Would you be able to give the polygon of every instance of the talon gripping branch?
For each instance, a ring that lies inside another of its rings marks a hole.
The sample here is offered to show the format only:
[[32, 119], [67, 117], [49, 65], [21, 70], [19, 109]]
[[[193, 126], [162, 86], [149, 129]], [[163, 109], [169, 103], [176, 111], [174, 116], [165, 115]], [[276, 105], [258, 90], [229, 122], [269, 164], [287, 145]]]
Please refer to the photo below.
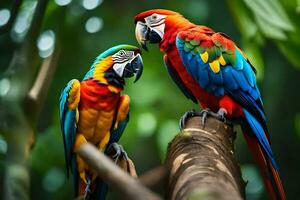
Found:
[[238, 119], [241, 123], [242, 129], [247, 142], [256, 162], [258, 163], [264, 182], [269, 194], [272, 199], [285, 199], [285, 195], [281, 181], [271, 148], [269, 136], [265, 118], [265, 114], [261, 97], [256, 81], [255, 70], [246, 56], [238, 46], [224, 33], [216, 32], [205, 26], [196, 25], [190, 22], [178, 13], [171, 11], [158, 9], [143, 12], [135, 16], [136, 30], [136, 37], [141, 46], [147, 50], [146, 43], [158, 43], [161, 51], [165, 52], [164, 61], [170, 75], [186, 97], [192, 100], [196, 103], [200, 103], [203, 109], [208, 108], [212, 111], [231, 119]]
[[76, 153], [82, 143], [89, 142], [97, 146], [99, 150], [105, 152], [109, 146], [118, 142], [124, 130], [129, 119], [129, 96], [120, 94], [123, 89], [125, 82], [124, 78], [132, 77], [136, 74], [136, 82], [140, 77], [143, 70], [143, 66], [139, 48], [128, 45], [120, 45], [109, 49], [98, 56], [93, 64], [81, 82], [75, 79], [71, 80], [63, 90], [60, 99], [60, 119], [63, 136], [67, 174], [71, 170], [74, 176], [76, 195], [84, 195], [85, 199], [104, 199], [108, 187], [103, 183], [89, 167]]

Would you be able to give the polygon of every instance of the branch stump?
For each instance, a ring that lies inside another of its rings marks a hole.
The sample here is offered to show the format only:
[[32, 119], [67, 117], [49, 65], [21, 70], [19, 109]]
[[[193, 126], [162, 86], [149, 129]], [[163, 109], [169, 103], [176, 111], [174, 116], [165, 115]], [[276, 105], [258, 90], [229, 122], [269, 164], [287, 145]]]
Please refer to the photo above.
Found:
[[244, 198], [244, 188], [245, 184], [242, 179], [241, 175], [240, 168], [234, 156], [234, 147], [233, 143], [235, 136], [232, 127], [216, 119], [208, 117], [205, 123], [205, 127], [202, 126], [202, 117], [193, 117], [187, 121], [186, 127], [173, 139], [169, 145], [168, 150], [166, 164], [170, 173], [169, 178], [169, 182], [167, 188], [167, 199], [176, 200], [192, 199], [193, 200], [203, 199], [216, 200], [238, 200]]

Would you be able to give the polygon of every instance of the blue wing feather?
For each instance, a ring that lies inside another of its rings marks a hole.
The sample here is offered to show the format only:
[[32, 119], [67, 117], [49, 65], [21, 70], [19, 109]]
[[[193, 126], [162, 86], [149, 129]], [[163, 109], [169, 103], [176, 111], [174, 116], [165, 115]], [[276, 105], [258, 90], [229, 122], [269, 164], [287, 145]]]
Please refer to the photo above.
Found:
[[209, 73], [207, 69], [203, 68], [199, 68], [198, 72], [198, 76], [196, 77], [202, 77], [195, 80], [198, 82], [200, 82], [198, 83], [202, 86], [201, 87], [205, 88], [209, 85], [210, 79], [208, 73]]
[[245, 60], [242, 54], [236, 49], [235, 54], [236, 60], [235, 58], [236, 62], [234, 67], [238, 70], [243, 70], [244, 68], [244, 64], [243, 60]]
[[118, 122], [118, 125], [116, 129], [112, 129], [111, 132], [111, 136], [109, 142], [107, 146], [109, 146], [111, 143], [118, 142], [124, 131], [130, 118], [130, 112], [128, 112], [126, 119], [122, 121]]
[[60, 121], [63, 138], [65, 157], [67, 173], [67, 176], [69, 176], [69, 170], [74, 171], [72, 162], [73, 156], [73, 147], [75, 139], [76, 129], [76, 109], [69, 109], [68, 106], [68, 101], [69, 93], [72, 88], [73, 83], [78, 80], [71, 80], [63, 90], [59, 99], [60, 103], [59, 109], [60, 111]]
[[[236, 46], [235, 53], [235, 62], [233, 63], [227, 62], [225, 66], [220, 66], [220, 71], [216, 73], [212, 71], [208, 64], [203, 62], [201, 58], [199, 53], [191, 57], [190, 54], [194, 54], [188, 49], [183, 49], [185, 40], [181, 38], [179, 33], [176, 39], [176, 46], [182, 61], [187, 70], [190, 74], [198, 83], [202, 88], [215, 95], [218, 96], [228, 95], [238, 103], [244, 108], [245, 108], [253, 115], [262, 123], [264, 128], [267, 129], [265, 121], [265, 116], [261, 98], [260, 93], [257, 87], [256, 82], [255, 74], [251, 65], [248, 61], [241, 53]], [[222, 52], [222, 49], [219, 50]]]

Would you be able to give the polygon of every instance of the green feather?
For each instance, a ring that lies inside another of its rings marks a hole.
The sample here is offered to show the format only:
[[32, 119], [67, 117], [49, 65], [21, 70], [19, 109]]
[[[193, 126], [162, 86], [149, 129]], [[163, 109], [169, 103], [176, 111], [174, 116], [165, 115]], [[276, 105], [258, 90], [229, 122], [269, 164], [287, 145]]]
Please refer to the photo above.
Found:
[[194, 46], [199, 46], [199, 43], [194, 40], [192, 40], [191, 39], [190, 44]]
[[209, 56], [209, 62], [211, 62], [217, 59], [221, 54], [221, 52], [218, 47], [213, 46], [213, 47], [207, 49]]
[[[188, 52], [192, 50], [193, 48], [194, 50], [194, 46], [189, 43], [190, 42], [186, 42], [184, 48], [185, 51]], [[186, 49], [187, 49], [187, 50], [186, 51]]]

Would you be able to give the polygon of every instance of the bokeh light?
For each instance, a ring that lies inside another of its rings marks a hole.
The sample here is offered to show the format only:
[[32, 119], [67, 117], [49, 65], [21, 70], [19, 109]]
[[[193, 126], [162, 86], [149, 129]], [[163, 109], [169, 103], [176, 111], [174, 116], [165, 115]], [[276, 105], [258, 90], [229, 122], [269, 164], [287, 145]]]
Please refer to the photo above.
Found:
[[71, 3], [72, 0], [55, 0], [55, 3], [60, 6], [65, 6]]
[[95, 33], [101, 30], [103, 26], [103, 20], [101, 18], [97, 17], [92, 17], [90, 18], [86, 21], [85, 28], [88, 33]]
[[44, 177], [43, 182], [43, 187], [46, 191], [50, 192], [54, 192], [61, 188], [65, 182], [65, 178], [66, 179], [64, 171], [63, 171], [59, 168], [54, 167], [48, 171]]
[[3, 80], [0, 80], [0, 96], [5, 96], [8, 92], [10, 88], [10, 83], [9, 79], [5, 78], [1, 79]]
[[157, 121], [155, 117], [152, 113], [143, 113], [139, 116], [137, 124], [138, 132], [141, 136], [147, 137], [152, 135], [154, 132], [157, 126]]
[[53, 52], [55, 44], [55, 33], [51, 30], [46, 30], [48, 31], [44, 31], [39, 37], [37, 42], [37, 46], [39, 50], [39, 53], [40, 57], [45, 58], [51, 55]]
[[6, 154], [7, 150], [7, 143], [5, 139], [1, 136], [0, 137], [0, 154]]
[[257, 170], [257, 168], [253, 165], [244, 165], [241, 167], [243, 179], [246, 181], [247, 181], [246, 194], [247, 199], [256, 200], [260, 199], [261, 196], [264, 188], [260, 175]]
[[25, 36], [29, 28], [31, 20], [32, 20], [34, 10], [37, 4], [37, 2], [35, 1], [29, 1], [24, 3], [23, 9], [19, 12], [12, 30], [11, 35], [12, 39], [16, 42], [21, 42]]
[[8, 21], [10, 17], [10, 10], [6, 9], [2, 9], [1, 11], [0, 9], [0, 26], [1, 26], [5, 25]]
[[85, 9], [90, 10], [94, 9], [98, 6], [104, 1], [102, 0], [83, 0], [82, 4]]

